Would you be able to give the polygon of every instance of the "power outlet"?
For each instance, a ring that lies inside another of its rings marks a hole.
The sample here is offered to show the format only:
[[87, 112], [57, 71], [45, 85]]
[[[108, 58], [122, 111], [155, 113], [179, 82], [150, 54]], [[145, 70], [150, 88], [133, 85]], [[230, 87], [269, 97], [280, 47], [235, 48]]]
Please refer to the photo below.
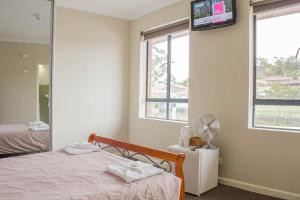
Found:
[[219, 165], [223, 165], [223, 158], [219, 158]]

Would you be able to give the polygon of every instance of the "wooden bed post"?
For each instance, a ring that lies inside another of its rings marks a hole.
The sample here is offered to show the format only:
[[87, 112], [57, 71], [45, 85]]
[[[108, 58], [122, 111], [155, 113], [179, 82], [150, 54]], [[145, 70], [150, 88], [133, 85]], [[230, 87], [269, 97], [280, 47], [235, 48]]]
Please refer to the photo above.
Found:
[[123, 142], [99, 136], [98, 136], [94, 133], [93, 133], [89, 135], [88, 140], [89, 143], [97, 142], [105, 144], [119, 148], [138, 153], [157, 158], [175, 163], [175, 175], [181, 179], [180, 197], [179, 200], [184, 200], [184, 194], [185, 196], [184, 187], [184, 176], [182, 166], [183, 168], [183, 162], [185, 158], [185, 154], [178, 154], [161, 151], [141, 146]]
[[88, 140], [89, 143], [94, 143], [92, 142], [96, 140], [93, 139], [97, 136], [95, 135], [97, 134], [93, 133], [89, 135]]
[[183, 162], [185, 158], [185, 155], [183, 154], [179, 154], [175, 163], [175, 172], [176, 176], [181, 178], [181, 182], [180, 195], [180, 200], [184, 200], [185, 193], [184, 186], [184, 181], [183, 166]]

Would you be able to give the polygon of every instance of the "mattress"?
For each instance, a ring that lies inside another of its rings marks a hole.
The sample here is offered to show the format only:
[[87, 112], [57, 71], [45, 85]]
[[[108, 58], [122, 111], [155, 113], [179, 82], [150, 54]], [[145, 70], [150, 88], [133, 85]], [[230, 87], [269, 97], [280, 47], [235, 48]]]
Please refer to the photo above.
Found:
[[164, 173], [146, 178], [135, 182], [127, 183], [120, 178], [105, 171], [105, 167], [110, 164], [115, 164], [119, 162], [128, 162], [129, 160], [103, 151], [77, 155], [70, 155], [60, 151], [56, 152], [50, 152], [3, 159], [0, 160], [0, 200], [94, 200], [175, 200], [179, 199], [181, 179], [169, 173]]
[[8, 125], [0, 125], [0, 154], [12, 154], [17, 153], [36, 152], [40, 151], [38, 152], [48, 151], [49, 149], [49, 130], [41, 131], [31, 131], [29, 126], [28, 126], [24, 124], [10, 124]]

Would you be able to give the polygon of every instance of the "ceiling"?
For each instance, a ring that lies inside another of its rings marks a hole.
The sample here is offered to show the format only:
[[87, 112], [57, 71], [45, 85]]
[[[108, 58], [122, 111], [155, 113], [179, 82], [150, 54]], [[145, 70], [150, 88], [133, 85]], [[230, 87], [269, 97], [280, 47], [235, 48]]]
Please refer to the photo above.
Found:
[[56, 5], [69, 8], [90, 12], [114, 17], [118, 18], [131, 20], [136, 18], [150, 13], [161, 8], [168, 6], [182, 0], [56, 0]]
[[[49, 43], [50, 39], [50, 18], [51, 4], [49, 0], [0, 0], [0, 41], [28, 42], [35, 43]], [[180, 1], [182, 0], [55, 0], [57, 6], [61, 6], [78, 10], [105, 15], [123, 19], [131, 20]], [[40, 20], [36, 20], [35, 14], [40, 15]]]
[[[50, 19], [51, 3], [47, 0], [0, 0], [0, 41], [30, 42], [37, 43], [49, 43], [50, 39]], [[40, 20], [37, 20], [34, 14], [40, 15]]]

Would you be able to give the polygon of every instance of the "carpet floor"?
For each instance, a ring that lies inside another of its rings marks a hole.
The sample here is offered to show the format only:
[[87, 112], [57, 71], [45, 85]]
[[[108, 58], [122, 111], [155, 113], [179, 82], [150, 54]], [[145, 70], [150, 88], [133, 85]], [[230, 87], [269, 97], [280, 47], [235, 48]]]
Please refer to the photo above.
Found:
[[251, 192], [232, 187], [227, 186], [223, 185], [220, 184], [219, 186], [201, 195], [200, 197], [189, 194], [185, 194], [185, 200], [278, 200], [280, 199], [276, 198]]

